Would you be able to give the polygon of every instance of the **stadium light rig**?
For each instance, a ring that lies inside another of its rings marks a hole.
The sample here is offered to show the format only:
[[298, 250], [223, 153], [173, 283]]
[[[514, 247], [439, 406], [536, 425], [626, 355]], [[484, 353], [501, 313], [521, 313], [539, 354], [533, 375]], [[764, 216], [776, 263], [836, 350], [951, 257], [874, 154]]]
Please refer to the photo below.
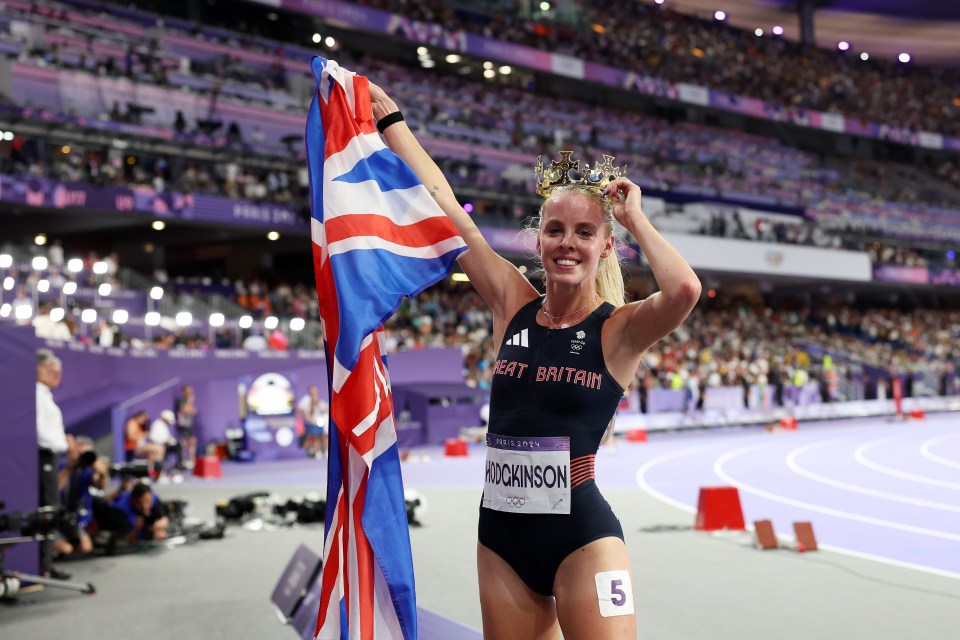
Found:
[[99, 261], [94, 263], [92, 269], [94, 274], [101, 275], [106, 274], [108, 269], [107, 264], [103, 261]]
[[778, 36], [783, 35], [784, 31], [783, 27], [779, 25], [775, 25], [772, 29], [773, 34]]
[[150, 326], [158, 326], [161, 321], [161, 317], [160, 313], [155, 311], [151, 311], [145, 315], [144, 320], [145, 325]]
[[129, 314], [127, 310], [123, 309], [115, 309], [112, 316], [112, 320], [115, 324], [120, 325], [126, 324], [129, 318]]
[[304, 329], [305, 323], [304, 319], [300, 318], [294, 318], [290, 320], [290, 329], [293, 331], [300, 331]]
[[3, 281], [3, 289], [8, 291], [13, 289], [15, 284], [14, 278], [8, 275]]
[[724, 21], [727, 17], [725, 12], [721, 10], [717, 10], [714, 14], [714, 18], [718, 21]]
[[42, 279], [37, 282], [37, 288], [38, 292], [43, 293], [49, 292], [50, 285], [50, 281], [46, 279]]
[[238, 326], [243, 329], [248, 329], [252, 327], [253, 321], [252, 317], [249, 315], [245, 315], [240, 318], [238, 322]]
[[264, 327], [269, 330], [276, 329], [279, 323], [278, 317], [274, 316], [268, 316], [264, 321]]
[[210, 327], [215, 327], [217, 328], [223, 326], [225, 319], [224, 314], [217, 312], [211, 314], [208, 319]]
[[52, 322], [59, 322], [63, 320], [65, 316], [65, 312], [63, 308], [57, 307], [50, 310], [49, 317]]
[[72, 295], [76, 293], [77, 287], [77, 282], [69, 281], [64, 284], [62, 288], [62, 293], [65, 295]]
[[26, 320], [32, 317], [33, 313], [33, 309], [30, 305], [23, 304], [16, 306], [14, 313], [16, 320]]
[[150, 298], [156, 301], [161, 300], [164, 294], [164, 290], [158, 286], [154, 286], [150, 291]]
[[42, 271], [48, 268], [48, 261], [46, 257], [42, 256], [37, 256], [32, 259], [32, 268], [36, 271]]
[[846, 41], [840, 41], [837, 46], [840, 51], [846, 51], [850, 48], [850, 44]]
[[110, 295], [112, 291], [112, 287], [110, 283], [101, 283], [98, 288], [98, 295], [101, 297], [106, 297]]
[[34, 239], [34, 243], [39, 246], [45, 245], [47, 241], [47, 236], [42, 233], [36, 235]]
[[155, 220], [151, 225], [152, 228], [157, 231], [161, 231], [165, 229], [166, 225], [165, 221], [159, 220]]
[[83, 263], [82, 259], [78, 258], [73, 258], [68, 261], [67, 266], [68, 271], [72, 273], [78, 273], [83, 270]]
[[191, 325], [193, 321], [192, 314], [188, 311], [181, 311], [176, 314], [175, 319], [176, 324], [181, 327], [185, 327]]
[[860, 55], [860, 59], [863, 61], [865, 61], [869, 60], [870, 55], [866, 52], [862, 52]]
[[11, 267], [13, 263], [13, 257], [9, 254], [0, 254], [0, 268], [5, 269]]
[[911, 59], [911, 55], [905, 52], [904, 53], [900, 53], [898, 57], [899, 62], [904, 63], [909, 63]]
[[91, 308], [87, 308], [82, 311], [81, 316], [81, 321], [88, 324], [95, 322], [97, 318], [97, 314], [96, 310]]

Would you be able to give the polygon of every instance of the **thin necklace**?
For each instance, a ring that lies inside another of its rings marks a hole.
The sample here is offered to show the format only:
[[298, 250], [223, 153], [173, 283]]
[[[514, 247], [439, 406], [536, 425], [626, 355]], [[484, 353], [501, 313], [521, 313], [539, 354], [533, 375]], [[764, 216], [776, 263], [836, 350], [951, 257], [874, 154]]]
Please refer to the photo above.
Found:
[[[562, 315], [554, 316], [547, 312], [545, 305], [545, 295], [544, 297], [544, 301], [540, 309], [543, 314], [554, 324], [556, 324], [558, 320], [567, 317], [572, 316], [583, 311], [595, 303], [599, 300], [599, 295], [596, 295], [594, 299], [575, 311]], [[559, 328], [566, 328], [571, 325], [568, 323], [562, 323]]]

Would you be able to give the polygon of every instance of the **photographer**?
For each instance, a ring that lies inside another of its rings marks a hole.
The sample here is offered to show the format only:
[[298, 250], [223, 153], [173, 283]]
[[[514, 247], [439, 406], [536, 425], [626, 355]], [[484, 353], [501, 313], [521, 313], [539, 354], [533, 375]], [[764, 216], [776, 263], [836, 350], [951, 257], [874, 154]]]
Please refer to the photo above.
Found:
[[113, 506], [121, 511], [126, 515], [130, 528], [126, 535], [128, 542], [133, 543], [139, 540], [165, 540], [168, 536], [169, 520], [166, 507], [153, 492], [149, 486], [141, 482], [137, 482], [129, 491], [125, 491], [116, 496]]
[[79, 437], [70, 441], [66, 458], [66, 464], [60, 472], [58, 485], [60, 489], [62, 503], [67, 511], [68, 519], [58, 527], [62, 537], [54, 542], [53, 551], [56, 558], [77, 553], [89, 553], [93, 551], [93, 543], [86, 529], [93, 518], [93, 507], [94, 497], [90, 489], [98, 491], [106, 488], [108, 481], [107, 465], [105, 460], [98, 461], [91, 440], [85, 437]]
[[[68, 438], [65, 433], [62, 414], [53, 397], [53, 390], [59, 387], [62, 377], [62, 363], [50, 350], [42, 349], [37, 351], [36, 423], [39, 454], [39, 505], [55, 507], [60, 505], [58, 474], [60, 456], [68, 451], [69, 445]], [[40, 541], [40, 571], [43, 576], [56, 579], [67, 580], [72, 576], [53, 567], [53, 542], [49, 540]]]

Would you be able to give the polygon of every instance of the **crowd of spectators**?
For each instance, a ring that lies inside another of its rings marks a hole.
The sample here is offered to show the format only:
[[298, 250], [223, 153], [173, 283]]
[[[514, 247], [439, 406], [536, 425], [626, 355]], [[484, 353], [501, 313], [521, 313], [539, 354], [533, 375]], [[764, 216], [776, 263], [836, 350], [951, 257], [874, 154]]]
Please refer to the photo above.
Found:
[[[549, 99], [518, 88], [415, 70], [365, 56], [355, 58], [342, 48], [336, 54], [343, 64], [367, 70], [374, 79], [395, 88], [407, 108], [409, 121], [429, 137], [465, 140], [477, 146], [474, 158], [437, 157], [451, 174], [451, 180], [499, 193], [530, 193], [527, 172], [485, 158], [484, 148], [508, 148], [531, 156], [571, 146], [592, 157], [599, 151], [615, 153], [642, 178], [644, 188], [695, 190], [713, 196], [744, 194], [768, 198], [776, 204], [815, 208], [825, 199], [855, 206], [859, 199], [884, 200], [912, 205], [960, 208], [960, 190], [950, 185], [956, 171], [945, 162], [921, 171], [903, 165], [865, 161], [852, 163], [844, 159], [823, 161], [769, 139], [690, 124], [678, 124], [608, 107], [593, 107], [577, 101]], [[210, 166], [165, 158], [145, 158], [125, 168], [114, 153], [109, 163], [95, 157], [93, 164], [105, 165], [106, 180], [120, 178], [142, 184], [256, 200], [305, 203], [306, 177], [294, 161], [284, 170], [256, 171], [229, 161]], [[259, 46], [276, 59], [268, 69], [247, 66], [237, 58], [216, 58], [202, 63], [187, 58], [188, 64], [219, 65], [239, 77], [268, 84], [282, 93], [285, 84], [273, 79], [286, 54], [282, 42]], [[263, 137], [258, 125], [232, 125], [222, 143], [228, 145]], [[650, 14], [652, 20], [672, 24], [678, 15], [635, 3], [630, 10]], [[51, 174], [76, 177], [77, 168], [90, 160], [72, 160]], [[608, 134], [589, 123], [612, 121], [621, 123], [616, 137]], [[200, 126], [189, 125], [179, 113], [173, 129], [194, 134]], [[722, 26], [706, 25], [719, 33], [734, 31]], [[414, 11], [405, 3], [390, 10]], [[487, 207], [499, 211], [514, 212], [512, 207]], [[235, 42], [253, 43], [238, 33]], [[163, 60], [178, 58], [155, 51]], [[158, 45], [139, 44], [138, 51]], [[116, 105], [114, 117], [125, 117]]]
[[872, 59], [864, 63], [854, 51], [842, 52], [804, 45], [771, 35], [762, 36], [715, 21], [677, 13], [668, 6], [642, 2], [626, 3], [611, 13], [609, 4], [595, 0], [581, 0], [571, 3], [578, 9], [575, 20], [566, 24], [552, 22], [546, 15], [536, 19], [502, 13], [491, 16], [481, 14], [475, 6], [463, 11], [446, 2], [407, 2], [403, 0], [363, 0], [365, 4], [420, 20], [556, 53], [560, 53], [657, 78], [709, 87], [724, 92], [762, 99], [775, 109], [813, 109], [908, 129], [960, 135], [960, 106], [952, 89], [960, 80], [955, 70]]

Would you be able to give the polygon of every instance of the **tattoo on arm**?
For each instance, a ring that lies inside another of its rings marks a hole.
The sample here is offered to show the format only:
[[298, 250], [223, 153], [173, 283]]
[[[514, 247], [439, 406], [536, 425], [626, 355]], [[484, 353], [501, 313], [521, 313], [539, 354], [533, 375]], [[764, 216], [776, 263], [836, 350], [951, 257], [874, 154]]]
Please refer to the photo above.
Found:
[[439, 186], [435, 184], [430, 192], [430, 195], [435, 199], [437, 198], [437, 194], [439, 190]]

